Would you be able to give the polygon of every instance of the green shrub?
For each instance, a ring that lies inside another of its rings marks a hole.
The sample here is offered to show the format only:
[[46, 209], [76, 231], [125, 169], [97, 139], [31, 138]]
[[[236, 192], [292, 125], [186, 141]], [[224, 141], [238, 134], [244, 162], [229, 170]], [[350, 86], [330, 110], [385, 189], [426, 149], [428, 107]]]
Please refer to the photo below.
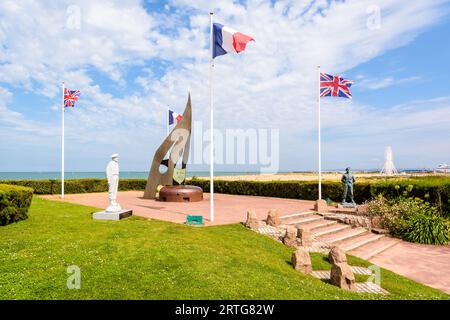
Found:
[[429, 203], [417, 198], [408, 198], [400, 197], [390, 201], [381, 196], [367, 203], [368, 214], [372, 217], [376, 216], [380, 217], [381, 223], [383, 227], [389, 230], [390, 234], [408, 241], [429, 244], [444, 244], [448, 243], [450, 235], [450, 230], [448, 226], [448, 221], [439, 214], [437, 207], [430, 205]]
[[379, 217], [379, 223], [381, 223], [381, 227], [389, 230], [392, 229], [388, 227], [388, 225], [387, 221], [383, 221], [383, 217], [389, 216], [391, 212], [391, 207], [387, 203], [386, 199], [382, 196], [381, 195], [370, 201], [366, 201], [365, 204], [367, 207], [367, 214], [372, 222], [374, 217]]
[[25, 219], [28, 217], [28, 210], [31, 204], [33, 193], [33, 189], [25, 187], [15, 186], [0, 184], [0, 225], [5, 225]]
[[439, 245], [448, 243], [450, 239], [450, 232], [448, 222], [443, 218], [439, 216], [435, 215], [418, 214], [411, 217], [408, 221], [408, 225], [403, 235], [403, 239], [408, 241], [420, 243], [425, 244], [434, 244]]
[[436, 207], [432, 206], [428, 203], [420, 199], [416, 198], [404, 198], [400, 197], [390, 201], [391, 207], [390, 213], [382, 218], [382, 223], [388, 227], [392, 234], [403, 238], [409, 226], [410, 219], [418, 215], [437, 215], [437, 211]]

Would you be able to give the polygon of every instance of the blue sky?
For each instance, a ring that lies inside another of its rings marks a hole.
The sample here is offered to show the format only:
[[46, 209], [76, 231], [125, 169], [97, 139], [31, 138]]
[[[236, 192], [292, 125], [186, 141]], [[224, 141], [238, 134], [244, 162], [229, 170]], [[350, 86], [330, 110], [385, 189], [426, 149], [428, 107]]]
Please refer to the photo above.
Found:
[[380, 79], [391, 77], [394, 79], [404, 79], [411, 78], [410, 82], [403, 83], [384, 86], [381, 94], [378, 90], [366, 90], [364, 87], [354, 86], [354, 94], [358, 94], [358, 99], [366, 103], [371, 103], [379, 108], [388, 107], [394, 104], [399, 104], [412, 100], [429, 99], [449, 92], [445, 74], [450, 72], [450, 64], [448, 60], [450, 49], [450, 42], [443, 40], [449, 37], [450, 33], [450, 21], [447, 17], [445, 20], [433, 27], [427, 30], [411, 43], [405, 46], [386, 53], [348, 71], [349, 76], [361, 74], [369, 74], [371, 77]]
[[[120, 153], [122, 170], [148, 171], [153, 153], [165, 135], [165, 113], [168, 105], [182, 113], [189, 90], [192, 95], [195, 121], [202, 124], [205, 131], [209, 126], [208, 85], [208, 11], [214, 10], [216, 20], [254, 37], [256, 41], [240, 56], [226, 55], [216, 59], [215, 76], [216, 129], [223, 133], [227, 129], [279, 129], [279, 170], [314, 170], [316, 166], [316, 123], [317, 119], [316, 86], [316, 67], [319, 63], [325, 72], [338, 73], [355, 81], [352, 91], [354, 99], [322, 99], [323, 165], [324, 169], [337, 169], [349, 165], [355, 168], [376, 168], [381, 166], [385, 146], [392, 145], [397, 167], [433, 167], [442, 162], [450, 162], [450, 92], [445, 75], [449, 73], [450, 1], [416, 1], [405, 6], [403, 1], [379, 0], [374, 9], [372, 1], [272, 1], [258, 0], [242, 2], [224, 1], [107, 1], [94, 3], [90, 1], [24, 1], [2, 1], [0, 7], [0, 171], [58, 171], [60, 164], [60, 83], [64, 79], [68, 87], [81, 90], [82, 94], [77, 107], [66, 112], [66, 168], [70, 171], [101, 171], [111, 153]], [[240, 164], [218, 165], [217, 170], [258, 170], [260, 165]], [[207, 170], [207, 163], [191, 165], [192, 170]], [[372, 18], [379, 24], [369, 26]]]

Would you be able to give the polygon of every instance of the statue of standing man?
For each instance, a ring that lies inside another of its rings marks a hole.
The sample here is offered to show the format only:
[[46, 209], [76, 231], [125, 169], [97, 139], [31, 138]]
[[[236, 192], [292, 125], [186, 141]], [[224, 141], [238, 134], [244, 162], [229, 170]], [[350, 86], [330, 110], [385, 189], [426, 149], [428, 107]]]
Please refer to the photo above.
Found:
[[346, 167], [346, 172], [342, 175], [341, 182], [343, 183], [344, 189], [343, 199], [342, 204], [348, 204], [347, 199], [348, 196], [350, 196], [351, 203], [354, 207], [356, 204], [354, 200], [353, 189], [353, 185], [355, 181], [355, 177], [353, 175], [350, 170], [350, 167]]
[[108, 164], [106, 168], [106, 172], [108, 184], [108, 191], [109, 205], [106, 210], [93, 213], [92, 218], [96, 220], [119, 220], [128, 217], [132, 215], [132, 209], [122, 209], [120, 205], [117, 203], [117, 199], [119, 178], [119, 173], [118, 154], [114, 154], [111, 156], [112, 160]]
[[106, 172], [108, 183], [108, 191], [109, 205], [106, 210], [106, 212], [116, 212], [121, 210], [121, 206], [117, 202], [117, 198], [119, 178], [119, 173], [118, 154], [114, 154], [111, 156], [112, 160], [108, 164], [106, 168]]

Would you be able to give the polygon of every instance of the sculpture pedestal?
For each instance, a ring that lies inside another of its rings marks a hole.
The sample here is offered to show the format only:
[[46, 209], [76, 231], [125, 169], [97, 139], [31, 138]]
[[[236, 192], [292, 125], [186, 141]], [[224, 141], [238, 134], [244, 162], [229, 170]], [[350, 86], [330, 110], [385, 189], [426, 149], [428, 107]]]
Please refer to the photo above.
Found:
[[340, 203], [342, 204], [338, 204], [337, 208], [341, 209], [342, 208], [357, 208], [357, 207], [356, 203]]
[[128, 209], [124, 209], [116, 212], [109, 212], [105, 211], [95, 212], [92, 217], [93, 219], [98, 220], [119, 220], [125, 218], [126, 218], [132, 215], [132, 210]]
[[197, 202], [203, 200], [203, 191], [200, 187], [188, 185], [179, 185], [175, 186], [166, 186], [162, 188], [159, 192], [159, 196], [158, 200], [165, 202]]

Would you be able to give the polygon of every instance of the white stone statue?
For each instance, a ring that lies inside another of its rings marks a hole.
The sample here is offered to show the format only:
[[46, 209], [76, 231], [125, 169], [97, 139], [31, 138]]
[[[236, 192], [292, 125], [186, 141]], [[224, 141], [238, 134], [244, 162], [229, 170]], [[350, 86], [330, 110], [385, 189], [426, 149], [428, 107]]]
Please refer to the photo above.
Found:
[[120, 205], [117, 202], [117, 198], [119, 178], [119, 173], [118, 154], [114, 154], [111, 156], [112, 160], [108, 164], [106, 168], [106, 173], [109, 187], [108, 190], [109, 205], [106, 210], [106, 212], [117, 212], [122, 210]]

